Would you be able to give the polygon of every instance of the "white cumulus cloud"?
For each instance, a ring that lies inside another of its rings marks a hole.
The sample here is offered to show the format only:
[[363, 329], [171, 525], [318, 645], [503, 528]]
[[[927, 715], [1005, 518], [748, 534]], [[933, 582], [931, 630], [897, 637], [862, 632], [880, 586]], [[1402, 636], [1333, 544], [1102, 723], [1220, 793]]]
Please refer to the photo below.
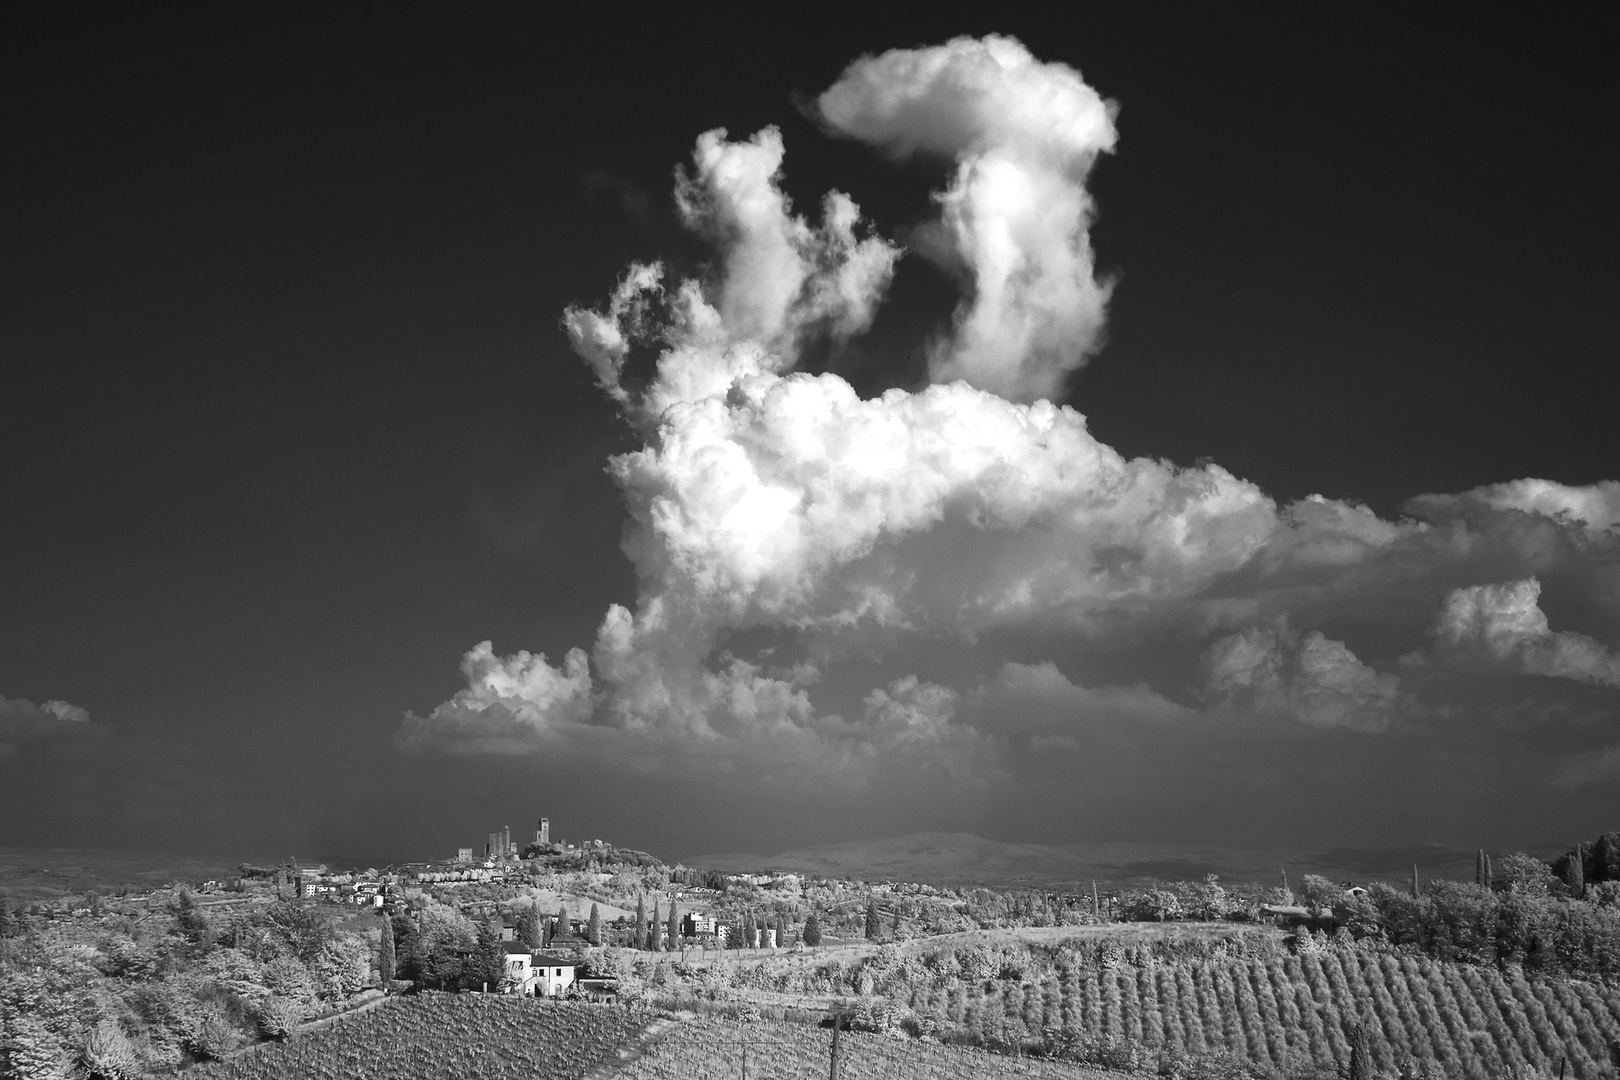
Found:
[[1297, 721], [1318, 728], [1344, 728], [1366, 732], [1387, 730], [1402, 699], [1398, 677], [1369, 668], [1341, 641], [1330, 639], [1317, 630], [1300, 635], [1284, 627], [1252, 627], [1214, 642], [1207, 656], [1209, 698], [1227, 707]]
[[[1536, 480], [1413, 501], [1416, 519], [1384, 520], [1367, 507], [1316, 495], [1281, 507], [1261, 489], [1212, 463], [1186, 468], [1149, 457], [1130, 459], [1094, 438], [1080, 413], [1049, 398], [1098, 343], [1107, 292], [1091, 274], [1085, 170], [1115, 140], [1110, 109], [1069, 67], [1040, 63], [1011, 39], [991, 38], [862, 59], [818, 103], [819, 116], [833, 129], [892, 151], [950, 154], [958, 164], [932, 243], [964, 263], [972, 280], [951, 338], [934, 353], [935, 385], [863, 398], [840, 376], [795, 370], [813, 337], [860, 334], [879, 310], [899, 249], [869, 228], [848, 196], [829, 193], [815, 221], [797, 214], [782, 190], [783, 141], [774, 127], [738, 142], [716, 129], [699, 137], [691, 166], [677, 177], [677, 203], [687, 225], [715, 245], [708, 276], [680, 279], [657, 263], [632, 265], [600, 308], [570, 307], [563, 319], [572, 344], [640, 437], [640, 447], [609, 460], [630, 516], [623, 547], [637, 574], [637, 596], [607, 608], [594, 640], [549, 659], [480, 643], [464, 659], [465, 688], [423, 716], [407, 716], [398, 739], [409, 750], [541, 755], [555, 761], [607, 760], [632, 770], [690, 769], [833, 792], [885, 786], [906, 766], [917, 775], [984, 778], [1010, 759], [1063, 749], [1109, 791], [1111, 763], [1148, 761], [1160, 743], [1211, 748], [1227, 729], [1270, 739], [1279, 725], [1236, 723], [1242, 715], [1293, 720], [1289, 740], [1320, 739], [1311, 729], [1379, 732], [1419, 710], [1414, 693], [1449, 694], [1457, 672], [1436, 663], [1408, 683], [1376, 666], [1426, 640], [1436, 602], [1449, 595], [1438, 653], [1615, 685], [1614, 658], [1594, 639], [1550, 632], [1531, 595], [1483, 593], [1466, 583], [1545, 573], [1615, 591], [1614, 484], [1575, 489]], [[956, 681], [913, 663], [937, 642], [985, 652]], [[1056, 664], [1105, 649], [1131, 673], [1075, 683]], [[1366, 663], [1341, 641], [1290, 626], [1354, 626]], [[637, 346], [657, 356], [649, 371], [627, 363]], [[1202, 695], [1203, 708], [1178, 704], [1165, 695]]]
[[1595, 536], [1620, 527], [1620, 481], [1604, 481], [1584, 486], [1567, 485], [1542, 479], [1525, 478], [1519, 480], [1484, 486], [1456, 495], [1430, 494], [1417, 497], [1410, 501], [1413, 508], [1434, 513], [1452, 512], [1478, 507], [1500, 511], [1513, 510], [1580, 523], [1588, 533]]
[[961, 37], [936, 47], [895, 50], [857, 60], [816, 101], [816, 113], [832, 130], [902, 155], [919, 151], [952, 156], [957, 164], [949, 188], [938, 196], [940, 219], [922, 233], [924, 251], [968, 272], [971, 294], [957, 311], [953, 333], [932, 348], [930, 373], [937, 382], [959, 379], [1017, 401], [1060, 397], [1064, 378], [1100, 346], [1110, 286], [1097, 280], [1089, 235], [1094, 206], [1084, 184], [1093, 161], [1117, 141], [1112, 108], [1068, 64], [1039, 62], [1017, 39], [992, 35], [981, 39]]
[[1437, 650], [1442, 657], [1456, 662], [1476, 662], [1519, 672], [1620, 686], [1620, 657], [1596, 640], [1579, 632], [1553, 632], [1539, 602], [1542, 587], [1536, 578], [1493, 585], [1477, 585], [1454, 590], [1445, 600], [1436, 628]]

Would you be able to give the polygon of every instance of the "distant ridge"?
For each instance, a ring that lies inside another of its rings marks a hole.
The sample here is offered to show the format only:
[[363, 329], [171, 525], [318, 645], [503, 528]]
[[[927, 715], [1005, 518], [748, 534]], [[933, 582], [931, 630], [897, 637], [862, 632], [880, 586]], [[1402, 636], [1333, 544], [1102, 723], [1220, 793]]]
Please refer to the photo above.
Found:
[[894, 837], [818, 845], [771, 855], [732, 853], [696, 856], [681, 860], [685, 865], [713, 869], [801, 872], [825, 876], [907, 880], [950, 886], [972, 882], [1007, 886], [1075, 884], [1092, 880], [1123, 884], [1195, 879], [1214, 873], [1229, 881], [1275, 881], [1285, 865], [1293, 881], [1310, 872], [1336, 880], [1407, 880], [1414, 862], [1426, 876], [1469, 880], [1473, 875], [1474, 850], [1441, 845], [1347, 848], [1311, 853], [1272, 848], [1243, 848], [1176, 843], [1086, 842], [1063, 845], [1019, 844], [986, 839], [971, 834], [927, 832]]

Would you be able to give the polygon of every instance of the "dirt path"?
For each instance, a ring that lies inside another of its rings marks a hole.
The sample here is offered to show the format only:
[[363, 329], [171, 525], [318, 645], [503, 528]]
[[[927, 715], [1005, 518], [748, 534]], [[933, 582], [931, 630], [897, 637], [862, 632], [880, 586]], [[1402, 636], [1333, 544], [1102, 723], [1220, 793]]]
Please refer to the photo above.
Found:
[[657, 1019], [644, 1028], [631, 1044], [618, 1049], [616, 1059], [599, 1066], [586, 1076], [583, 1080], [608, 1080], [627, 1065], [643, 1056], [650, 1048], [679, 1029], [684, 1021], [677, 1016]]

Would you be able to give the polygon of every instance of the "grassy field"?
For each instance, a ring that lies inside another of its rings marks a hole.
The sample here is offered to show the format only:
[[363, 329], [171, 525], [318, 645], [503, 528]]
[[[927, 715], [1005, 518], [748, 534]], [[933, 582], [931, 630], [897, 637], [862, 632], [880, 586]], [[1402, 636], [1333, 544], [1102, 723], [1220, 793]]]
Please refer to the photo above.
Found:
[[[822, 1080], [830, 1074], [831, 1030], [789, 1023], [741, 1023], [711, 1019], [689, 1019], [653, 1041], [639, 1057], [612, 1073], [614, 1080], [744, 1080]], [[981, 1080], [1023, 1077], [1039, 1080], [1118, 1080], [1120, 1075], [1062, 1062], [1011, 1058], [979, 1050], [844, 1031], [840, 1037], [839, 1077], [843, 1080]]]

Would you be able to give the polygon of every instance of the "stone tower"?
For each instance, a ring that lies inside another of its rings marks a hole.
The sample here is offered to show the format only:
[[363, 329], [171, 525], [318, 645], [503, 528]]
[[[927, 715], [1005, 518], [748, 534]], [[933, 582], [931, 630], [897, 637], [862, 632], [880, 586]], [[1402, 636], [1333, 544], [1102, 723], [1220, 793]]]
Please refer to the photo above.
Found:
[[549, 844], [549, 820], [545, 817], [541, 817], [538, 822], [537, 843], [544, 845]]

